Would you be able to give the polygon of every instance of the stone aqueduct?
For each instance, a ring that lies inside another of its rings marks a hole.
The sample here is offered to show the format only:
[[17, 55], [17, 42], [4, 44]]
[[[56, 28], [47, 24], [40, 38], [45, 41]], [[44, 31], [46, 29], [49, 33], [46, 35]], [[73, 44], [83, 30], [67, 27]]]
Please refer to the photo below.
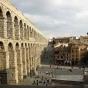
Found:
[[[24, 77], [25, 77], [33, 73], [34, 72], [36, 72], [36, 68], [40, 65], [40, 59], [41, 53], [43, 49], [47, 44], [47, 39], [38, 31], [36, 27], [21, 14], [10, 2], [10, 0], [0, 0], [0, 71], [1, 71], [0, 75], [2, 78], [2, 82], [4, 81], [5, 83], [5, 80], [7, 84], [14, 84], [18, 83], [24, 79]], [[1, 76], [5, 73], [7, 74], [3, 76]], [[2, 72], [3, 74], [1, 74]]]

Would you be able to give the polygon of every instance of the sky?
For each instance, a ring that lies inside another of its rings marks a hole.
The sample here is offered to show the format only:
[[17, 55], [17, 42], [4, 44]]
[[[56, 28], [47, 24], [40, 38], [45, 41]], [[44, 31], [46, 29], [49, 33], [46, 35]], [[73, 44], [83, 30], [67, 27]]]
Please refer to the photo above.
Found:
[[26, 16], [31, 22], [35, 24], [44, 35], [48, 38], [56, 37], [60, 37], [75, 36], [86, 35], [86, 34], [88, 31], [88, 0], [11, 0], [13, 4], [17, 7], [17, 9], [23, 12], [24, 16]]

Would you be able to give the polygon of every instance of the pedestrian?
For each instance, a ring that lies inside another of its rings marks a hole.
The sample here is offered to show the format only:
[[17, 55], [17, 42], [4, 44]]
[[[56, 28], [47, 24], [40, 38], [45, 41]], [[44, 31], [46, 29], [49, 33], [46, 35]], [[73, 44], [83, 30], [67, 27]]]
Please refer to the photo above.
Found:
[[47, 87], [48, 83], [47, 85], [47, 81], [45, 86]]
[[43, 81], [43, 77], [42, 75], [42, 79]]
[[51, 69], [51, 64], [50, 67]]
[[69, 69], [70, 72], [72, 72], [72, 69]]
[[55, 69], [58, 69], [58, 65], [57, 68]]
[[33, 84], [34, 86], [36, 83], [34, 79]]
[[46, 83], [44, 79], [43, 85], [46, 85], [44, 84]]
[[37, 84], [38, 87], [38, 79], [36, 84]]
[[47, 79], [47, 83], [49, 83], [49, 79]]

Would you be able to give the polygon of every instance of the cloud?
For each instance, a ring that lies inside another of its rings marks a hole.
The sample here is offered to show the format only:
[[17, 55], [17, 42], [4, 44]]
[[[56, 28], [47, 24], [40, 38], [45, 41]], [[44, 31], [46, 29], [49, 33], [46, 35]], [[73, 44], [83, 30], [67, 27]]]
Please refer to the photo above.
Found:
[[[61, 21], [56, 19], [49, 16], [41, 15], [32, 15], [27, 13], [23, 14], [34, 22], [42, 23], [48, 25], [46, 26], [50, 25], [50, 26], [54, 25], [55, 27], [55, 25], [66, 24], [66, 22], [61, 20]], [[42, 24], [41, 23], [41, 25], [42, 25]]]
[[82, 11], [78, 13], [77, 13], [76, 17], [79, 19], [83, 19], [88, 18], [88, 10], [84, 10]]
[[12, 3], [17, 6], [16, 7], [22, 11], [23, 11], [24, 15], [28, 17], [33, 23], [39, 27], [39, 30], [43, 32], [47, 37], [51, 37], [56, 36], [54, 37], [61, 36], [71, 36], [76, 35], [76, 36], [84, 34], [86, 34], [86, 33], [88, 29], [88, 7], [87, 3], [88, 5], [88, 0], [25, 0], [27, 1], [23, 0], [12, 0]]

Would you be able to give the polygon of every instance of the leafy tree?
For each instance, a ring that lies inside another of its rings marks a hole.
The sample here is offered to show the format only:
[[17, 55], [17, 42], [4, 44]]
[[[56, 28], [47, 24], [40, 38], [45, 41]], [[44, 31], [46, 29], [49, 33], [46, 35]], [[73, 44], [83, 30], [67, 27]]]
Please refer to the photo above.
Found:
[[83, 58], [81, 58], [80, 63], [81, 66], [88, 66], [88, 51], [83, 54]]

